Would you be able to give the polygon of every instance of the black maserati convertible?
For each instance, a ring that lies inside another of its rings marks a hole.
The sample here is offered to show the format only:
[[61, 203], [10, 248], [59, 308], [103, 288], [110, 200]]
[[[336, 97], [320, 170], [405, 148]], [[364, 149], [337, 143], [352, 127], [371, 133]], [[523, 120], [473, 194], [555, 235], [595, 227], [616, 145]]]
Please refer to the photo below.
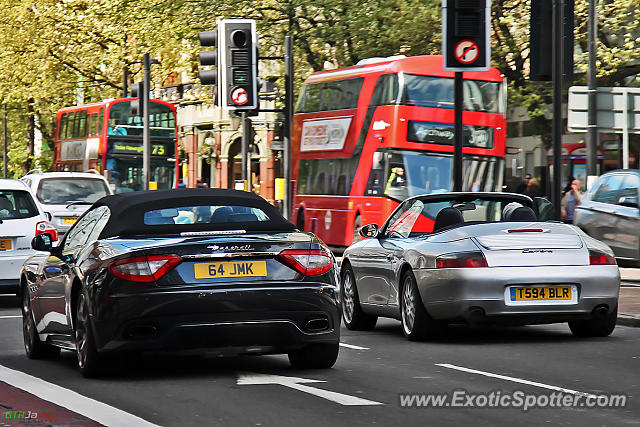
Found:
[[314, 234], [299, 231], [265, 200], [251, 193], [218, 189], [179, 189], [175, 190], [117, 194], [99, 199], [72, 227], [58, 246], [53, 247], [48, 234], [37, 235], [32, 242], [33, 248], [44, 252], [26, 260], [21, 273], [23, 331], [26, 354], [32, 359], [58, 355], [60, 348], [77, 351], [79, 369], [85, 377], [99, 374], [106, 365], [105, 358], [115, 353], [166, 350], [190, 351], [212, 350], [224, 355], [287, 353], [293, 367], [328, 368], [335, 363], [339, 348], [340, 313], [337, 268], [334, 256]]

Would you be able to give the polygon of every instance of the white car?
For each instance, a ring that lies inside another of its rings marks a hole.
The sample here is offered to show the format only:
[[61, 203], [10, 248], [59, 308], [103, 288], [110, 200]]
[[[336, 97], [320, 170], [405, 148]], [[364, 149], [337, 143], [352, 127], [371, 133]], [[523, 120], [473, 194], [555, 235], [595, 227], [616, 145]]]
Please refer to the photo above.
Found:
[[20, 269], [27, 258], [37, 253], [31, 246], [32, 239], [37, 235], [43, 233], [49, 233], [54, 241], [58, 241], [58, 233], [55, 227], [49, 222], [47, 217], [33, 197], [28, 187], [20, 180], [0, 179], [0, 294], [7, 293], [17, 293], [19, 289]]
[[113, 194], [108, 182], [103, 176], [97, 173], [83, 172], [38, 172], [28, 174], [19, 179], [30, 188], [45, 212], [50, 213], [52, 217], [51, 221], [62, 236], [93, 203], [102, 197]]

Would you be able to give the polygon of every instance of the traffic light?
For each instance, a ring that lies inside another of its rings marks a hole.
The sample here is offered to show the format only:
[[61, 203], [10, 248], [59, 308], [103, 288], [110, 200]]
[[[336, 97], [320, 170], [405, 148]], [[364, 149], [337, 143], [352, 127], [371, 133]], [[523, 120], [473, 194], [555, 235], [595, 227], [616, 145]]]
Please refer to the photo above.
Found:
[[444, 65], [444, 69], [450, 71], [487, 71], [490, 66], [490, 0], [443, 0], [443, 15], [442, 46]]
[[[218, 63], [218, 53], [216, 49], [217, 45], [218, 35], [217, 29], [216, 31], [205, 31], [199, 33], [199, 40], [202, 47], [214, 47], [214, 50], [201, 51], [199, 55], [199, 61], [202, 66], [212, 66], [217, 67]], [[199, 76], [202, 85], [217, 85], [219, 80], [218, 77], [218, 71], [216, 67], [212, 69], [200, 70]]]
[[133, 83], [131, 89], [131, 96], [139, 99], [132, 100], [130, 106], [130, 110], [132, 115], [140, 116], [144, 116], [144, 103], [146, 95], [144, 89], [144, 82], [140, 82], [136, 83]]
[[[553, 0], [532, 0], [530, 18], [530, 81], [552, 81], [553, 44], [552, 29], [553, 21]], [[562, 30], [563, 48], [563, 63], [562, 68], [564, 81], [571, 81], [573, 77], [574, 27], [574, 0], [565, 0], [564, 7]]]
[[229, 19], [219, 21], [218, 30], [220, 53], [219, 59], [220, 83], [219, 104], [232, 110], [244, 111], [255, 110], [259, 107], [258, 102], [258, 47], [255, 21], [246, 19]]

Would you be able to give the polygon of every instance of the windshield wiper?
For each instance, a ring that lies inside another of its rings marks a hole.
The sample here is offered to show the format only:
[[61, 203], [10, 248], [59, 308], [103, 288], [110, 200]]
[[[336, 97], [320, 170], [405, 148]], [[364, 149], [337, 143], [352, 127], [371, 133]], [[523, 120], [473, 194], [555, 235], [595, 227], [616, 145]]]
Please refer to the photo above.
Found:
[[74, 201], [70, 203], [65, 207], [68, 208], [74, 205], [92, 205], [93, 203], [94, 202], [80, 201]]

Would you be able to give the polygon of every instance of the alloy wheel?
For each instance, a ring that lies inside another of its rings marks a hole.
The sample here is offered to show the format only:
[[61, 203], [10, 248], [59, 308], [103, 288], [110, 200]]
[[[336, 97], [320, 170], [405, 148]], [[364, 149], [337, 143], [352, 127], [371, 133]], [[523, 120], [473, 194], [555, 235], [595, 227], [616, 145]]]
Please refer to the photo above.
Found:
[[404, 284], [403, 289], [403, 299], [402, 320], [402, 324], [406, 334], [410, 334], [413, 330], [415, 321], [415, 297], [414, 288], [411, 279], [407, 277]]
[[30, 298], [28, 290], [24, 289], [22, 293], [23, 294], [22, 303], [23, 336], [25, 349], [28, 355], [31, 352], [34, 333], [34, 323], [32, 320], [32, 315], [30, 302]]
[[86, 305], [84, 299], [84, 295], [80, 294], [78, 304], [76, 323], [75, 339], [78, 361], [79, 367], [82, 368], [85, 366], [87, 357], [87, 320]]
[[347, 323], [351, 323], [353, 319], [354, 308], [355, 294], [353, 285], [353, 281], [350, 274], [346, 273], [344, 278], [343, 289], [343, 315]]

